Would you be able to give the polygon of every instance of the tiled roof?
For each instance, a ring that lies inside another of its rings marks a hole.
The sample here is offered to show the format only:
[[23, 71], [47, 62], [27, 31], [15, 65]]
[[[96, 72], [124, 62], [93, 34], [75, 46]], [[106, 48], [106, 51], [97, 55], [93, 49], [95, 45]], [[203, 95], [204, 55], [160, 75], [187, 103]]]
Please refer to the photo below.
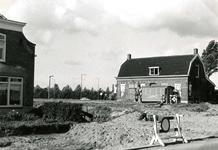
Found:
[[196, 55], [180, 55], [176, 56], [165, 56], [159, 57], [141, 58], [126, 60], [121, 66], [118, 75], [118, 77], [122, 77], [141, 76], [149, 76], [149, 67], [156, 67], [156, 66], [160, 67], [160, 72], [159, 76], [164, 75], [187, 75], [189, 67], [189, 65], [191, 61], [195, 56]]

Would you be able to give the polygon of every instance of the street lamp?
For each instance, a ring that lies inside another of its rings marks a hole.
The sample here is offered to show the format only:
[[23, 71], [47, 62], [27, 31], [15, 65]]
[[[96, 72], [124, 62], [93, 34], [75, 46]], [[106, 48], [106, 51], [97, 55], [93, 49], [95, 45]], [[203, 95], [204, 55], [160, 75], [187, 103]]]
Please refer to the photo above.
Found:
[[82, 98], [82, 76], [87, 74], [81, 74], [81, 93], [80, 98]]
[[54, 83], [54, 88], [53, 86], [54, 90], [54, 96], [53, 96], [55, 100], [55, 79], [53, 77]]
[[49, 76], [49, 80], [48, 93], [48, 99], [50, 99], [50, 84], [51, 80], [50, 82], [52, 76], [53, 77], [55, 76], [51, 75]]
[[99, 99], [99, 78], [95, 78], [98, 80], [98, 101]]

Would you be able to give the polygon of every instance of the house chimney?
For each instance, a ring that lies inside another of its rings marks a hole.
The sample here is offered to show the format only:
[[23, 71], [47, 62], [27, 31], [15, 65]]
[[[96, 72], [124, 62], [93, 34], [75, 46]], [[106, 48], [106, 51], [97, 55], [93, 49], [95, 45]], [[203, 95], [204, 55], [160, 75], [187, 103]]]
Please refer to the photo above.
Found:
[[198, 53], [198, 49], [196, 48], [194, 48], [194, 55], [197, 55]]
[[131, 54], [127, 54], [127, 60], [131, 60]]

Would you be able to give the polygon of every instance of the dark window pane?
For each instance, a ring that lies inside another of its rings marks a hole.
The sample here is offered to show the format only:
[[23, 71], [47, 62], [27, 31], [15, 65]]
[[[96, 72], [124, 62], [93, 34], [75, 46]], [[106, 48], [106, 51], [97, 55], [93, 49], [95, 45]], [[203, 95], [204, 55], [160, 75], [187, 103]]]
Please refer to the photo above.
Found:
[[21, 85], [11, 85], [10, 88], [10, 105], [20, 105], [21, 103]]
[[155, 68], [155, 74], [158, 74], [158, 68]]
[[0, 48], [0, 59], [3, 59], [3, 48]]
[[0, 39], [4, 39], [4, 36], [2, 35], [0, 35]]
[[8, 85], [9, 84], [1, 83], [0, 84], [0, 105], [7, 105], [7, 93], [8, 89], [7, 91]]
[[0, 77], [0, 82], [8, 82], [8, 78], [6, 77]]
[[13, 82], [22, 82], [22, 79], [15, 78], [11, 78], [10, 81]]

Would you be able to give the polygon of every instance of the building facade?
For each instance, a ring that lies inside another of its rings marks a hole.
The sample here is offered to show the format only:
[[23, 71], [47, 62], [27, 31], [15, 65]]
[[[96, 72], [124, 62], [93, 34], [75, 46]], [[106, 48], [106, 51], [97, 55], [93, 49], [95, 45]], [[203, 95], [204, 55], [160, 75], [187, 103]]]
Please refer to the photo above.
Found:
[[0, 15], [0, 108], [1, 112], [8, 111], [15, 109], [21, 111], [26, 111], [32, 108], [33, 104], [34, 79], [34, 74], [35, 52], [35, 44], [34, 44], [27, 40], [23, 33], [23, 27], [27, 24], [20, 22], [14, 21], [6, 19], [4, 16]]
[[127, 60], [121, 65], [117, 78], [116, 76], [117, 84], [117, 95], [118, 99], [135, 99], [135, 90], [139, 84], [142, 89], [142, 102], [156, 102], [166, 99], [166, 88], [171, 87], [177, 91], [178, 96], [178, 100], [182, 103], [203, 102], [210, 101], [214, 101], [214, 83], [208, 79], [205, 73], [205, 69], [202, 60], [198, 54], [198, 50], [194, 48], [194, 54], [188, 55], [166, 56], [160, 57], [140, 58], [132, 59], [130, 54], [127, 55]]

